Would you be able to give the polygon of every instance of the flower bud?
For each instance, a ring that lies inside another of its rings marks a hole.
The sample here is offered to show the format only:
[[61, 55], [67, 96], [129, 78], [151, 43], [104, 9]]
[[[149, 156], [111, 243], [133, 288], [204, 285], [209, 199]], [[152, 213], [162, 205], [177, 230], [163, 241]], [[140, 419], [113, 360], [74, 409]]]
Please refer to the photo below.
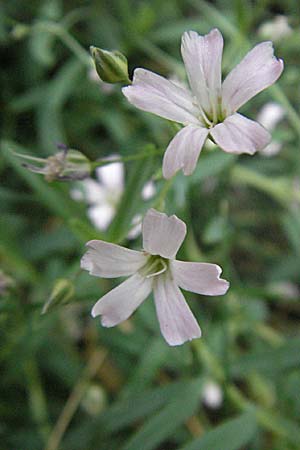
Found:
[[[27, 155], [15, 153], [16, 155], [24, 161], [22, 165], [29, 170], [33, 172], [43, 174], [46, 180], [50, 182], [55, 180], [62, 181], [81, 180], [88, 177], [91, 172], [90, 162], [87, 157], [77, 150], [69, 149], [71, 150], [65, 149], [58, 152], [54, 155], [47, 158], [38, 158]], [[34, 161], [37, 165], [30, 164]]]
[[55, 306], [68, 303], [71, 298], [73, 297], [74, 293], [74, 287], [72, 282], [68, 279], [62, 278], [56, 279], [56, 281], [49, 297], [42, 310], [43, 315]]
[[128, 66], [127, 59], [121, 52], [117, 51], [109, 51], [105, 50], [95, 47], [91, 46], [90, 49], [91, 54], [94, 61], [96, 70], [98, 74], [102, 81], [113, 84], [120, 82], [126, 83], [130, 83], [128, 72]]

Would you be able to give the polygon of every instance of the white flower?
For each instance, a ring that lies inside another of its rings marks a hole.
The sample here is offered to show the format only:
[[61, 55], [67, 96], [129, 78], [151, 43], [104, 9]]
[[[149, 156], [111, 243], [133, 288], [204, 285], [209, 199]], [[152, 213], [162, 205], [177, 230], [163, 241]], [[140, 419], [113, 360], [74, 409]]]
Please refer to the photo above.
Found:
[[[103, 231], [107, 229], [115, 215], [124, 190], [124, 164], [121, 162], [114, 162], [97, 168], [96, 173], [97, 180], [90, 178], [83, 180], [76, 188], [71, 190], [71, 196], [76, 200], [85, 200], [89, 205], [87, 214], [93, 225], [97, 228]], [[141, 195], [144, 200], [151, 198], [155, 193], [155, 187], [153, 182], [149, 181], [144, 186]], [[135, 238], [139, 233], [137, 230], [135, 217], [132, 226], [135, 231], [129, 238]], [[120, 155], [113, 155], [108, 159], [117, 159]]]
[[208, 407], [212, 409], [218, 409], [222, 405], [223, 397], [223, 393], [221, 388], [220, 385], [215, 382], [211, 380], [209, 380], [204, 384], [203, 391], [203, 403]]
[[[262, 108], [257, 117], [257, 119], [270, 133], [274, 130], [279, 122], [283, 119], [286, 114], [284, 108], [277, 103], [273, 102], [269, 102]], [[261, 150], [261, 153], [266, 156], [272, 156], [278, 153], [282, 149], [282, 144], [278, 141], [272, 140], [265, 148]]]
[[263, 23], [260, 27], [258, 31], [259, 35], [264, 39], [270, 39], [276, 42], [281, 40], [290, 35], [293, 31], [288, 22], [288, 18], [283, 15], [277, 15], [270, 21]]
[[214, 29], [208, 34], [202, 37], [194, 31], [184, 32], [182, 39], [181, 51], [191, 90], [186, 89], [150, 71], [139, 68], [135, 70], [132, 85], [123, 88], [123, 93], [132, 104], [142, 110], [151, 112], [164, 118], [183, 124], [184, 128], [179, 131], [170, 143], [164, 156], [163, 165], [163, 174], [166, 179], [171, 178], [178, 170], [182, 169], [185, 175], [190, 175], [195, 169], [200, 152], [207, 138], [211, 138], [214, 142], [226, 152], [238, 154], [243, 153], [252, 154], [266, 146], [270, 140], [270, 135], [261, 125], [236, 112], [239, 108], [255, 95], [275, 82], [283, 71], [283, 61], [274, 58], [272, 42], [263, 42], [254, 47], [234, 69], [230, 72], [222, 83], [221, 78], [221, 66], [223, 46], [223, 39], [219, 30]]
[[81, 260], [81, 268], [88, 270], [91, 275], [107, 278], [131, 276], [125, 281], [102, 297], [94, 306], [92, 310], [92, 317], [102, 316], [102, 325], [106, 327], [112, 327], [127, 319], [148, 296], [153, 289], [156, 309], [161, 331], [169, 345], [179, 345], [187, 341], [201, 336], [201, 331], [197, 322], [185, 300], [179, 288], [205, 295], [221, 295], [225, 294], [229, 286], [228, 282], [220, 278], [221, 268], [215, 264], [205, 263], [194, 263], [178, 261], [174, 258], [186, 235], [186, 225], [174, 215], [170, 217], [151, 208], [145, 216], [143, 223], [143, 245], [144, 251], [135, 251], [110, 243], [98, 240], [93, 240], [87, 243], [89, 249]]

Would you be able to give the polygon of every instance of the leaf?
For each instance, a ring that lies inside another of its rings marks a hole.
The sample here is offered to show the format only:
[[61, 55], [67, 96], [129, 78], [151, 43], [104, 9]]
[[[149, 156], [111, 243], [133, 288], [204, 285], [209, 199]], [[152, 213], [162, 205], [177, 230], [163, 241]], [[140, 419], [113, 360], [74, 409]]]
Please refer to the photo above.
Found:
[[191, 443], [183, 447], [181, 450], [240, 450], [243, 446], [247, 445], [256, 433], [257, 425], [254, 413], [249, 413], [247, 412], [234, 419], [229, 420], [223, 424], [208, 432], [202, 437], [196, 439]]
[[152, 416], [125, 445], [121, 450], [154, 450], [170, 436], [176, 431], [179, 426], [185, 423], [185, 421], [193, 415], [199, 405], [202, 388], [202, 380], [198, 379], [194, 379], [177, 389], [176, 393], [169, 400], [161, 410], [161, 411]]
[[278, 348], [274, 349], [253, 352], [241, 357], [235, 361], [230, 370], [232, 377], [246, 376], [251, 370], [257, 370], [272, 375], [294, 367], [299, 367], [300, 361], [300, 337], [290, 339]]

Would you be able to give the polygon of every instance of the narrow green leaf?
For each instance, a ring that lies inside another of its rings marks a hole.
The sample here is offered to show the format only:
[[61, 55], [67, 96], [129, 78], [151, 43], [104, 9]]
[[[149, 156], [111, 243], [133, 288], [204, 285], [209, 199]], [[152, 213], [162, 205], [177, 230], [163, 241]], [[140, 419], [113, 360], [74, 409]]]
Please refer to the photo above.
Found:
[[202, 437], [196, 439], [188, 445], [184, 446], [181, 450], [240, 450], [243, 446], [247, 445], [256, 433], [257, 425], [254, 413], [249, 413], [247, 412], [234, 419], [229, 420], [223, 424], [208, 432]]
[[194, 379], [177, 390], [173, 397], [167, 402], [160, 412], [151, 417], [125, 445], [121, 450], [154, 450], [176, 431], [178, 427], [185, 423], [186, 420], [193, 415], [199, 405], [202, 388], [202, 380], [198, 379]]
[[251, 370], [255, 370], [271, 374], [282, 372], [284, 370], [295, 367], [299, 367], [300, 361], [300, 338], [298, 337], [289, 340], [278, 348], [274, 349], [273, 348], [267, 351], [253, 352], [241, 357], [235, 361], [230, 370], [232, 376], [246, 376]]

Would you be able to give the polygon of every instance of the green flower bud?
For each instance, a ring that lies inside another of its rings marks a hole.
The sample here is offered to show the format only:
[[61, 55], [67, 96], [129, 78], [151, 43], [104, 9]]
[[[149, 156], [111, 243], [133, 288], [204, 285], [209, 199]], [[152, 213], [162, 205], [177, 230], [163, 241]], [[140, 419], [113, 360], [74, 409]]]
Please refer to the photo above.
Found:
[[[90, 162], [87, 157], [77, 150], [67, 149], [58, 152], [54, 155], [47, 158], [48, 159], [34, 157], [27, 155], [15, 153], [15, 155], [23, 161], [22, 165], [29, 170], [33, 172], [43, 174], [46, 180], [50, 182], [55, 180], [62, 181], [80, 180], [88, 177], [91, 172], [91, 167]], [[35, 161], [36, 165], [31, 164]]]
[[121, 52], [117, 51], [109, 51], [105, 50], [95, 47], [91, 46], [90, 49], [91, 54], [94, 61], [96, 70], [101, 80], [105, 82], [113, 84], [121, 82], [126, 83], [130, 83], [128, 72], [128, 66], [127, 59]]
[[68, 303], [74, 295], [75, 290], [72, 282], [68, 279], [60, 278], [56, 280], [51, 293], [49, 297], [42, 310], [42, 314], [44, 314], [54, 307], [60, 305]]

